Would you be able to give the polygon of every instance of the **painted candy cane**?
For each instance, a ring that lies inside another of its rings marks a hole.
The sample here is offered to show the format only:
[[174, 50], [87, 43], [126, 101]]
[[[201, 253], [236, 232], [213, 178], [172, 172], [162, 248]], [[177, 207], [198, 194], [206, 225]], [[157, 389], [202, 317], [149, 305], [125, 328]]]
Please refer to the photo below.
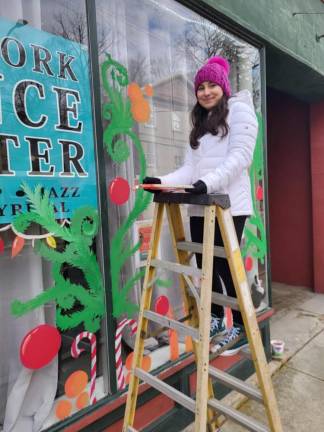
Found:
[[86, 338], [90, 340], [91, 348], [91, 361], [90, 384], [90, 406], [96, 402], [95, 392], [96, 380], [96, 364], [97, 360], [96, 355], [96, 338], [95, 334], [88, 332], [81, 332], [74, 340], [71, 347], [71, 354], [73, 358], [78, 358], [81, 352], [85, 351], [82, 347], [81, 349], [77, 346], [82, 339]]
[[136, 333], [137, 329], [137, 322], [132, 319], [127, 319], [125, 318], [118, 324], [115, 337], [115, 352], [116, 364], [117, 384], [118, 390], [124, 389], [126, 385], [125, 380], [122, 361], [121, 350], [121, 345], [122, 333], [125, 326], [130, 325], [132, 334]]

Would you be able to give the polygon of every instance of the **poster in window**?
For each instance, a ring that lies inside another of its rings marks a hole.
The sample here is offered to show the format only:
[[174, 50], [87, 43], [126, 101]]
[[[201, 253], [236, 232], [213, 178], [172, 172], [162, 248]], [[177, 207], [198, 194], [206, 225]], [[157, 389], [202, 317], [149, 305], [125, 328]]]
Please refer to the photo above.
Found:
[[39, 184], [50, 192], [50, 197], [54, 202], [57, 219], [69, 218], [75, 209], [85, 205], [97, 207], [94, 146], [87, 46], [36, 29], [23, 22], [11, 22], [0, 18], [0, 223], [10, 223], [17, 214], [31, 211], [21, 186], [26, 182], [32, 189]]

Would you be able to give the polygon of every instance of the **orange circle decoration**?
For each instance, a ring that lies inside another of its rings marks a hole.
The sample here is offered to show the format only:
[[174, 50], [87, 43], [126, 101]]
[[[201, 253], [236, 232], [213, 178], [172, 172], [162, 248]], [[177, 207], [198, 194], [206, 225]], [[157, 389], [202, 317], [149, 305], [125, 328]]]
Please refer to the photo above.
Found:
[[[142, 360], [142, 364], [141, 367], [143, 370], [148, 372], [151, 369], [152, 361], [150, 356], [144, 356]], [[125, 362], [125, 366], [127, 370], [131, 370], [134, 353], [132, 351], [127, 357]]]
[[134, 82], [128, 85], [128, 95], [132, 102], [137, 100], [141, 100], [143, 97], [141, 90], [138, 84]]
[[134, 120], [139, 123], [145, 123], [149, 121], [150, 117], [150, 107], [148, 102], [143, 98], [142, 100], [135, 100], [131, 105], [131, 110]]
[[72, 398], [76, 397], [82, 393], [86, 386], [88, 382], [88, 376], [86, 372], [82, 370], [78, 370], [78, 371], [72, 373], [67, 379], [65, 383], [65, 392], [67, 397]]
[[152, 361], [150, 356], [144, 356], [142, 360], [142, 364], [141, 366], [143, 370], [147, 372], [151, 369]]
[[87, 392], [82, 392], [78, 397], [76, 401], [76, 406], [78, 409], [82, 409], [89, 405], [89, 396]]
[[56, 404], [55, 413], [56, 417], [61, 420], [63, 420], [71, 414], [72, 408], [72, 404], [70, 401], [66, 400], [61, 400]]
[[134, 354], [132, 351], [127, 357], [125, 361], [125, 366], [127, 370], [131, 370], [132, 363]]

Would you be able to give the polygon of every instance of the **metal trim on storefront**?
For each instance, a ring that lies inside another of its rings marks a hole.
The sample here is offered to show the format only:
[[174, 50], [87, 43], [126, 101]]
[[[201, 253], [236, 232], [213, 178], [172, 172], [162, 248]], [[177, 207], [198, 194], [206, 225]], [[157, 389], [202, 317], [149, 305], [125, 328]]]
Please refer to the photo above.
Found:
[[[266, 48], [264, 47], [260, 49], [260, 59], [261, 81], [261, 107], [263, 118], [263, 146], [264, 168], [264, 176], [263, 180], [264, 192], [265, 214], [265, 226], [267, 243], [266, 256], [266, 273], [267, 277], [268, 297], [268, 306], [272, 308], [272, 293], [271, 286], [272, 282], [271, 269], [270, 238], [270, 225], [269, 208], [268, 185], [268, 154], [267, 131], [267, 96], [266, 91], [267, 87], [266, 64]], [[270, 345], [270, 339], [269, 342]]]
[[110, 329], [115, 329], [116, 324], [112, 314], [113, 310], [113, 303], [111, 286], [110, 267], [110, 253], [108, 217], [108, 211], [107, 188], [105, 174], [105, 155], [103, 141], [103, 131], [101, 113], [99, 58], [97, 36], [96, 11], [96, 0], [86, 0], [86, 9], [89, 44], [90, 74], [92, 93], [92, 101], [94, 120], [95, 145], [97, 169], [97, 178], [99, 193], [100, 216], [101, 226], [100, 233], [103, 262], [101, 264], [104, 279], [105, 291], [106, 318], [104, 321], [105, 331], [102, 333], [106, 336], [107, 356], [108, 363], [106, 372], [109, 374], [109, 381], [107, 391], [114, 394], [117, 390], [115, 367], [114, 333]]

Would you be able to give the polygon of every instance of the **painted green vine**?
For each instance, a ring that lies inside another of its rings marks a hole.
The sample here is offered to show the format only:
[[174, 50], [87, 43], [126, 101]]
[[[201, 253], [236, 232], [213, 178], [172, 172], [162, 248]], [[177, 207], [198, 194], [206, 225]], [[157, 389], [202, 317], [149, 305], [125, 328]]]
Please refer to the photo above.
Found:
[[259, 210], [256, 197], [256, 187], [263, 179], [263, 169], [264, 165], [263, 154], [263, 122], [261, 114], [257, 112], [259, 127], [257, 140], [252, 163], [250, 170], [250, 177], [252, 194], [253, 204], [253, 215], [249, 218], [244, 230], [245, 242], [244, 246], [242, 250], [242, 255], [245, 256], [249, 253], [263, 264], [267, 248], [266, 233], [262, 215]]
[[[109, 101], [103, 105], [103, 114], [105, 119], [109, 122], [107, 127], [105, 128], [103, 138], [105, 147], [114, 162], [121, 163], [125, 162], [130, 155], [129, 142], [133, 143], [136, 149], [138, 156], [140, 169], [139, 176], [139, 183], [141, 183], [146, 174], [146, 163], [145, 156], [139, 137], [131, 130], [134, 124], [134, 120], [131, 111], [131, 102], [125, 91], [129, 82], [126, 68], [114, 60], [108, 53], [106, 59], [102, 64], [101, 69], [103, 86]], [[111, 241], [110, 255], [113, 304], [113, 314], [116, 318], [123, 314], [132, 315], [138, 310], [138, 306], [128, 300], [128, 295], [136, 283], [143, 277], [145, 270], [139, 270], [120, 287], [121, 274], [122, 268], [127, 260], [140, 249], [140, 241], [133, 245], [128, 243], [126, 235], [136, 220], [149, 204], [152, 198], [151, 194], [139, 188], [136, 193], [134, 206], [113, 237]]]
[[[93, 207], [82, 207], [74, 212], [69, 227], [61, 226], [55, 219], [54, 207], [49, 198], [49, 192], [37, 186], [33, 192], [26, 184], [22, 188], [32, 206], [30, 212], [16, 217], [13, 222], [13, 229], [24, 234], [32, 223], [38, 224], [46, 231], [52, 234], [57, 239], [62, 239], [65, 243], [64, 250], [60, 251], [50, 247], [45, 240], [36, 240], [35, 247], [36, 253], [52, 263], [53, 286], [49, 288], [29, 301], [23, 302], [16, 300], [11, 305], [12, 314], [19, 317], [51, 301], [56, 302], [56, 324], [63, 331], [83, 324], [86, 331], [95, 332], [100, 328], [101, 320], [105, 312], [102, 277], [96, 257], [91, 248], [95, 236], [98, 230], [98, 213]], [[62, 275], [63, 265], [67, 265], [82, 270], [87, 287], [73, 283]]]

